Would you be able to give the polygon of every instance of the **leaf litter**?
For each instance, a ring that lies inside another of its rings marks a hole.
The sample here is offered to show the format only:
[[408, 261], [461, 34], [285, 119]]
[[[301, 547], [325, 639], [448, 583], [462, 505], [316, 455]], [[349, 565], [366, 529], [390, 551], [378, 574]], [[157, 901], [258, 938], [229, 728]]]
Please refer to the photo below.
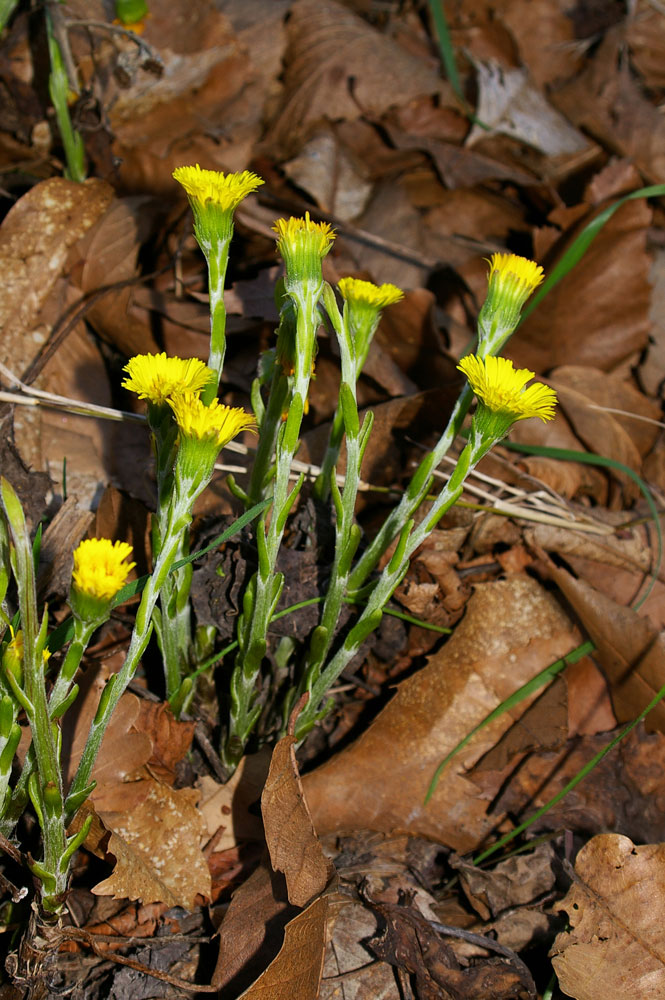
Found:
[[[660, 996], [663, 960], [654, 908], [660, 891], [665, 809], [662, 706], [529, 830], [528, 837], [548, 839], [487, 869], [469, 857], [544, 805], [663, 687], [663, 571], [641, 610], [631, 609], [654, 566], [654, 531], [634, 481], [619, 471], [501, 450], [479, 468], [483, 502], [515, 501], [526, 516], [509, 521], [487, 510], [452, 513], [417, 554], [394, 599], [401, 610], [454, 633], [447, 639], [414, 623], [387, 626], [339, 685], [336, 714], [298, 751], [288, 738], [246, 761], [226, 785], [213, 766], [216, 714], [213, 684], [204, 684], [193, 718], [178, 724], [163, 703], [148, 701], [149, 669], [115, 716], [95, 773], [92, 831], [76, 865], [70, 910], [81, 927], [154, 968], [211, 984], [227, 998], [533, 996], [519, 966], [452, 930], [493, 938], [531, 965], [539, 997], [545, 988], [547, 947], [566, 996]], [[583, 227], [616, 197], [663, 180], [661, 9], [652, 3], [594, 5], [525, 0], [445, 5], [463, 91], [483, 125], [467, 121], [464, 104], [442, 76], [433, 26], [410, 5], [264, 0], [197, 5], [151, 0], [141, 49], [130, 39], [85, 25], [71, 27], [71, 47], [89, 105], [77, 104], [93, 178], [78, 186], [62, 179], [58, 144], [39, 83], [39, 46], [20, 12], [6, 28], [0, 144], [6, 213], [0, 231], [4, 284], [0, 362], [29, 387], [80, 401], [131, 408], [111, 386], [128, 354], [162, 349], [187, 357], [207, 354], [207, 311], [202, 264], [188, 233], [170, 171], [186, 160], [221, 170], [257, 169], [268, 181], [261, 200], [238, 214], [234, 271], [227, 291], [229, 347], [222, 391], [226, 401], [246, 403], [258, 351], [272, 343], [275, 267], [268, 227], [279, 212], [320, 212], [335, 223], [339, 241], [326, 263], [331, 281], [349, 273], [406, 287], [407, 296], [381, 326], [359, 386], [359, 400], [376, 412], [374, 445], [363, 472], [368, 485], [398, 490], [443, 422], [457, 393], [456, 361], [471, 339], [490, 253], [507, 249], [533, 256], [550, 272]], [[634, 199], [613, 215], [582, 258], [510, 340], [507, 356], [545, 377], [559, 395], [561, 413], [552, 425], [517, 425], [512, 441], [587, 451], [618, 460], [651, 483], [660, 509], [663, 489], [662, 205]], [[74, 539], [105, 530], [134, 543], [142, 573], [150, 567], [148, 449], [136, 429], [42, 407], [17, 406], [5, 420], [0, 463], [38, 522], [48, 502], [53, 519], [44, 536], [42, 586], [58, 616]], [[120, 665], [132, 604], [120, 608], [87, 657], [77, 727], [64, 735], [72, 768], [92, 718], [95, 685]], [[208, 569], [199, 606], [232, 634], [248, 548], [230, 546]], [[588, 636], [597, 650], [487, 725], [449, 761], [428, 806], [423, 801], [435, 768], [497, 705]], [[300, 458], [317, 464], [336, 398], [334, 352], [323, 337], [308, 429]], [[159, 995], [141, 971], [83, 972], [80, 949], [69, 954], [68, 976], [90, 996]], [[234, 510], [220, 476], [194, 528], [202, 538]], [[318, 583], [305, 564], [294, 525], [289, 565], [293, 600]], [[369, 534], [382, 509], [382, 495], [366, 491], [358, 506]], [[104, 23], [105, 5], [70, 1], [67, 17]], [[183, 941], [157, 962], [157, 942], [168, 934]], [[278, 635], [296, 640], [307, 619], [295, 617]], [[528, 521], [533, 505], [557, 524]]]

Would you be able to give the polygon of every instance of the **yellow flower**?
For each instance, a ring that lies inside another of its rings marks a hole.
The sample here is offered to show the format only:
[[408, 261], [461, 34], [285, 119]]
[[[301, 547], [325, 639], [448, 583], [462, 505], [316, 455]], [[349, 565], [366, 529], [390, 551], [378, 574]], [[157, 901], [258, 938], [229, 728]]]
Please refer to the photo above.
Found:
[[525, 384], [534, 377], [534, 373], [526, 369], [514, 369], [512, 361], [502, 357], [487, 356], [484, 360], [477, 355], [469, 355], [461, 360], [457, 367], [465, 374], [474, 393], [486, 409], [499, 416], [509, 418], [509, 424], [522, 419], [537, 417], [545, 422], [553, 418], [556, 401], [556, 392], [542, 383], [535, 383], [525, 389]]
[[100, 602], [110, 602], [124, 585], [130, 571], [137, 564], [126, 561], [132, 556], [132, 546], [125, 542], [112, 542], [107, 538], [83, 540], [74, 551], [74, 568], [72, 576], [72, 584], [82, 597], [87, 597]]
[[137, 393], [139, 398], [146, 399], [155, 404], [163, 404], [173, 396], [185, 392], [199, 393], [213, 377], [213, 372], [198, 359], [181, 359], [177, 357], [170, 358], [163, 352], [157, 355], [147, 354], [134, 356], [122, 369], [128, 372], [128, 377], [122, 383], [123, 387]]
[[214, 442], [217, 452], [241, 431], [255, 428], [255, 417], [241, 408], [229, 407], [214, 399], [209, 406], [204, 405], [195, 393], [187, 392], [169, 400], [182, 436], [200, 442]]
[[278, 219], [272, 228], [277, 235], [277, 245], [286, 267], [286, 280], [287, 288], [297, 283], [313, 281], [318, 283], [322, 282], [321, 271], [321, 262], [331, 248], [336, 235], [328, 223], [318, 223], [311, 220], [308, 211], [304, 218]]
[[497, 352], [519, 323], [521, 311], [527, 299], [543, 280], [544, 274], [542, 267], [531, 260], [509, 253], [496, 253], [491, 257], [488, 281], [488, 293], [478, 318], [479, 335], [481, 340], [490, 339], [493, 353]]
[[[22, 684], [23, 678], [24, 644], [24, 632], [20, 629], [15, 632], [13, 626], [9, 625], [11, 639], [5, 648], [2, 659], [2, 669], [7, 673], [11, 673], [19, 686]], [[46, 663], [51, 655], [49, 649], [44, 649], [42, 653], [43, 662]]]
[[346, 276], [338, 282], [338, 288], [344, 300], [361, 305], [365, 305], [377, 310], [382, 309], [401, 300], [404, 296], [404, 292], [394, 285], [387, 283], [377, 286], [371, 282]]
[[173, 176], [184, 188], [190, 200], [197, 202], [201, 207], [212, 202], [224, 211], [234, 211], [242, 200], [264, 183], [263, 179], [249, 171], [224, 174], [223, 172], [204, 169], [197, 164], [193, 166], [179, 166], [173, 172]]
[[490, 260], [490, 272], [488, 280], [491, 285], [493, 280], [503, 287], [504, 292], [510, 290], [511, 294], [523, 294], [525, 299], [544, 280], [544, 272], [542, 266], [526, 258], [510, 253], [494, 253]]

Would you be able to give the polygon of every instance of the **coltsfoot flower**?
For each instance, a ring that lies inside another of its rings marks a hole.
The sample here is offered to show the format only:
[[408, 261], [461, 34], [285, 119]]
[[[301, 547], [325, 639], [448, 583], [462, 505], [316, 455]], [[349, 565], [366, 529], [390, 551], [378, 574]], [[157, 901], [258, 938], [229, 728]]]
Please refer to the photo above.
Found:
[[186, 191], [194, 217], [196, 238], [203, 251], [207, 254], [215, 243], [230, 240], [233, 230], [233, 213], [242, 201], [264, 183], [263, 179], [249, 171], [227, 173], [204, 169], [197, 164], [193, 166], [179, 166], [173, 172], [174, 179], [179, 182]]
[[371, 282], [346, 276], [338, 282], [339, 291], [345, 301], [354, 304], [367, 306], [375, 310], [380, 310], [401, 300], [404, 296], [404, 292], [394, 284], [386, 283], [378, 286]]
[[338, 286], [340, 293], [345, 301], [345, 321], [352, 338], [355, 355], [362, 368], [371, 342], [379, 322], [383, 309], [403, 299], [405, 293], [395, 285], [387, 283], [378, 286], [368, 281], [346, 277], [339, 281]]
[[186, 392], [198, 393], [213, 379], [214, 375], [210, 368], [198, 359], [181, 359], [177, 357], [169, 357], [163, 352], [159, 354], [151, 354], [135, 355], [122, 369], [128, 373], [128, 377], [121, 383], [123, 387], [136, 393], [141, 399], [145, 399], [156, 405], [161, 405], [167, 402], [175, 395]]
[[546, 422], [555, 416], [556, 392], [540, 382], [525, 388], [527, 382], [534, 378], [534, 373], [527, 369], [515, 369], [511, 360], [501, 357], [488, 356], [484, 359], [475, 355], [469, 355], [461, 360], [457, 367], [465, 374], [479, 402], [474, 421], [474, 430], [484, 438], [491, 438], [493, 442], [501, 439], [515, 421], [536, 417]]
[[287, 290], [300, 283], [313, 283], [318, 284], [322, 283], [321, 262], [330, 250], [336, 235], [330, 225], [324, 222], [318, 223], [311, 220], [308, 211], [303, 218], [278, 219], [272, 228], [277, 235], [277, 245], [286, 267], [286, 284]]
[[255, 428], [256, 422], [254, 416], [241, 408], [229, 407], [214, 399], [209, 406], [205, 405], [195, 393], [188, 392], [175, 396], [169, 400], [180, 434], [177, 464], [183, 477], [190, 481], [202, 482], [211, 476], [214, 464], [221, 449], [241, 431]]
[[112, 600], [124, 585], [130, 571], [137, 564], [128, 561], [132, 554], [132, 546], [125, 542], [112, 542], [107, 538], [83, 540], [74, 551], [74, 565], [70, 595], [70, 605], [75, 615], [85, 621], [94, 621], [105, 618], [109, 611]]
[[532, 293], [544, 279], [543, 267], [528, 259], [511, 253], [495, 253], [490, 260], [490, 270], [488, 278], [488, 294], [479, 316], [478, 322], [480, 339], [500, 337], [501, 344], [493, 344], [494, 350], [497, 350], [518, 324], [523, 306]]

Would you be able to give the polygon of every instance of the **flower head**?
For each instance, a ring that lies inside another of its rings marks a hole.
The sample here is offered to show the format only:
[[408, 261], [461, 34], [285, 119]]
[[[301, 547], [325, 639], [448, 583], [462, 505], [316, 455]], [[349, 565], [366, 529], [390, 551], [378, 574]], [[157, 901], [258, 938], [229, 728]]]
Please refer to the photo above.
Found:
[[193, 166], [181, 166], [174, 169], [173, 176], [185, 189], [194, 215], [196, 237], [203, 251], [207, 254], [215, 243], [227, 241], [231, 238], [233, 229], [233, 213], [242, 201], [264, 183], [263, 179], [249, 171], [224, 174], [218, 171], [203, 169], [197, 164]]
[[[23, 679], [23, 673], [24, 651], [25, 647], [23, 630], [21, 629], [15, 632], [13, 627], [10, 623], [9, 627], [11, 638], [5, 647], [2, 658], [2, 669], [5, 674], [11, 674], [18, 685], [21, 686]], [[47, 662], [51, 655], [50, 651], [45, 648], [42, 652], [43, 663]]]
[[263, 179], [248, 170], [225, 174], [221, 172], [202, 168], [197, 164], [193, 166], [179, 166], [173, 172], [173, 176], [184, 188], [190, 200], [196, 201], [201, 207], [211, 202], [218, 206], [224, 211], [233, 211], [242, 200], [264, 183]]
[[154, 404], [163, 404], [175, 395], [185, 392], [199, 393], [213, 377], [213, 372], [199, 359], [181, 359], [177, 357], [169, 357], [164, 352], [156, 355], [151, 354], [135, 355], [123, 368], [129, 375], [122, 383], [123, 388], [136, 392], [140, 399], [145, 399]]
[[399, 301], [404, 297], [404, 292], [393, 284], [376, 285], [370, 282], [345, 276], [339, 281], [338, 288], [345, 302], [344, 317], [346, 329], [350, 333], [359, 373], [366, 359], [370, 344], [378, 325], [382, 310], [386, 307]]
[[375, 310], [380, 310], [401, 300], [404, 296], [404, 292], [394, 285], [387, 283], [377, 286], [371, 282], [346, 276], [338, 282], [338, 288], [344, 300], [350, 303], [370, 307]]
[[501, 357], [488, 356], [484, 359], [475, 355], [469, 355], [461, 360], [457, 367], [465, 374], [479, 402], [476, 424], [478, 432], [484, 437], [491, 436], [494, 441], [504, 437], [513, 422], [535, 416], [545, 422], [553, 418], [556, 401], [556, 392], [540, 382], [525, 388], [526, 384], [535, 374], [527, 369], [515, 369], [511, 360]]
[[222, 404], [215, 398], [209, 406], [204, 405], [195, 393], [185, 393], [169, 400], [182, 435], [199, 441], [212, 440], [219, 450], [241, 431], [255, 427], [255, 417], [240, 408], [233, 408]]
[[105, 618], [109, 611], [112, 600], [124, 585], [130, 571], [137, 564], [128, 561], [132, 554], [132, 546], [125, 542], [118, 541], [114, 543], [105, 538], [84, 539], [73, 552], [74, 564], [70, 594], [70, 604], [75, 614], [83, 620], [92, 621]]
[[490, 260], [490, 270], [488, 278], [488, 294], [479, 316], [479, 335], [481, 339], [492, 338], [492, 347], [495, 352], [513, 331], [519, 322], [521, 311], [527, 299], [543, 280], [544, 274], [542, 267], [529, 259], [508, 253], [495, 253]]
[[322, 280], [321, 271], [321, 261], [331, 249], [335, 234], [329, 224], [324, 222], [318, 223], [311, 220], [308, 211], [303, 218], [278, 219], [272, 228], [277, 234], [277, 245], [286, 267], [286, 282], [287, 290], [295, 285], [303, 282], [320, 284]]
[[220, 450], [242, 430], [255, 428], [256, 421], [253, 415], [240, 408], [229, 407], [214, 399], [208, 407], [193, 393], [186, 393], [175, 397], [169, 401], [180, 432], [180, 443], [178, 451], [177, 466], [181, 476], [189, 482], [196, 483], [198, 488], [209, 479]]

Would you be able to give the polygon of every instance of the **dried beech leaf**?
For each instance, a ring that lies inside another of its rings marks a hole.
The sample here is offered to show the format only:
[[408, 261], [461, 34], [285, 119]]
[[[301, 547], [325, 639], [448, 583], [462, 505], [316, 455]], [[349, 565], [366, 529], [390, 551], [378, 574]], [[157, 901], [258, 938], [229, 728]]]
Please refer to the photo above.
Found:
[[[269, 759], [266, 751], [244, 756], [230, 780], [222, 786], [209, 776], [203, 776], [197, 784], [201, 792], [199, 808], [205, 820], [208, 839], [215, 837], [215, 852], [221, 852], [235, 846], [242, 841], [264, 841], [263, 826], [260, 818], [249, 811], [249, 807], [259, 802], [269, 766]], [[216, 836], [221, 829], [221, 835]]]
[[[558, 157], [567, 154], [578, 154], [591, 148], [588, 139], [562, 116], [534, 86], [525, 69], [506, 69], [497, 62], [477, 63], [479, 96], [476, 110], [477, 118], [492, 130], [526, 143], [550, 157]], [[487, 136], [487, 129], [475, 124], [465, 143], [470, 145]]]
[[349, 10], [346, 5], [329, 0], [295, 0], [291, 7], [287, 30], [289, 41], [285, 58], [284, 99], [280, 114], [271, 129], [271, 138], [292, 151], [299, 151], [298, 140], [309, 124], [322, 120], [356, 120], [364, 115], [377, 116], [394, 105], [404, 105], [418, 96], [437, 93], [446, 88], [435, 69]]
[[323, 891], [332, 872], [331, 862], [325, 857], [314, 829], [303, 791], [295, 757], [295, 739], [287, 734], [275, 746], [268, 775], [261, 799], [261, 806], [267, 843], [273, 869], [284, 872], [286, 880], [289, 901], [295, 905], [304, 906], [315, 896]]
[[288, 903], [284, 877], [272, 870], [266, 853], [260, 864], [234, 893], [219, 930], [219, 950], [217, 963], [212, 978], [212, 984], [219, 989], [233, 985], [235, 994], [250, 984], [263, 972], [268, 956], [276, 956], [283, 942], [283, 930], [289, 919], [295, 915], [295, 908]]
[[660, 1000], [665, 994], [665, 844], [634, 845], [628, 838], [614, 834], [600, 834], [587, 843], [578, 854], [575, 866], [577, 878], [558, 908], [567, 912], [571, 929], [558, 935], [551, 953], [553, 963], [562, 991], [579, 1000]]
[[241, 994], [240, 1000], [312, 1000], [318, 996], [324, 960], [328, 911], [328, 896], [322, 896], [315, 900], [286, 925], [283, 946], [268, 968], [251, 987]]
[[[622, 607], [583, 581], [575, 578], [563, 568], [552, 565], [547, 570], [576, 612], [597, 649], [597, 657], [609, 682], [615, 714], [621, 723], [635, 719], [665, 684], [665, 643], [658, 629], [648, 620], [629, 607]], [[649, 728], [665, 732], [665, 706], [661, 700], [647, 716], [646, 723]]]
[[303, 779], [303, 787], [318, 834], [346, 829], [398, 830], [429, 837], [463, 852], [475, 848], [497, 821], [486, 816], [487, 802], [480, 798], [465, 772], [489, 750], [527, 706], [526, 702], [486, 727], [449, 763], [428, 806], [424, 805], [425, 794], [436, 767], [451, 749], [509, 695], [549, 664], [579, 643], [572, 625], [555, 600], [536, 582], [527, 576], [515, 576], [506, 580], [477, 587], [456, 630], [442, 650], [430, 658], [426, 667], [398, 686], [397, 694], [357, 742]]
[[156, 703], [143, 700], [140, 704], [140, 713], [133, 727], [138, 731], [147, 734], [152, 744], [152, 754], [146, 764], [152, 776], [164, 783], [173, 784], [176, 776], [175, 772], [176, 766], [184, 757], [189, 750], [196, 725], [194, 721], [187, 722], [177, 720], [173, 715], [168, 703]]
[[[106, 731], [93, 771], [92, 776], [98, 783], [93, 795], [99, 800], [107, 788], [122, 784], [126, 776], [135, 772], [148, 762], [152, 753], [152, 741], [146, 733], [136, 731], [134, 727], [140, 713], [140, 699], [135, 695], [126, 692], [122, 697]], [[84, 679], [79, 697], [67, 716], [67, 726], [63, 734], [63, 760], [66, 770], [66, 783], [72, 780], [81, 757], [106, 679], [99, 675], [88, 687]]]
[[174, 790], [154, 780], [135, 783], [147, 786], [145, 799], [128, 812], [98, 812], [107, 829], [113, 830], [107, 849], [118, 860], [111, 876], [95, 886], [92, 891], [97, 895], [110, 895], [117, 898], [141, 899], [144, 903], [157, 902], [192, 910], [197, 895], [210, 898], [211, 882], [208, 867], [199, 845], [204, 833], [203, 819], [196, 807], [198, 792], [191, 789]]
[[52, 293], [57, 280], [65, 273], [70, 249], [84, 235], [103, 213], [112, 200], [114, 190], [105, 181], [88, 180], [80, 184], [60, 178], [52, 178], [35, 185], [9, 210], [0, 230], [0, 269], [3, 275], [3, 294], [0, 300], [0, 327], [3, 331], [0, 359], [19, 377], [27, 367], [46, 338], [46, 330], [39, 321], [39, 313]]

